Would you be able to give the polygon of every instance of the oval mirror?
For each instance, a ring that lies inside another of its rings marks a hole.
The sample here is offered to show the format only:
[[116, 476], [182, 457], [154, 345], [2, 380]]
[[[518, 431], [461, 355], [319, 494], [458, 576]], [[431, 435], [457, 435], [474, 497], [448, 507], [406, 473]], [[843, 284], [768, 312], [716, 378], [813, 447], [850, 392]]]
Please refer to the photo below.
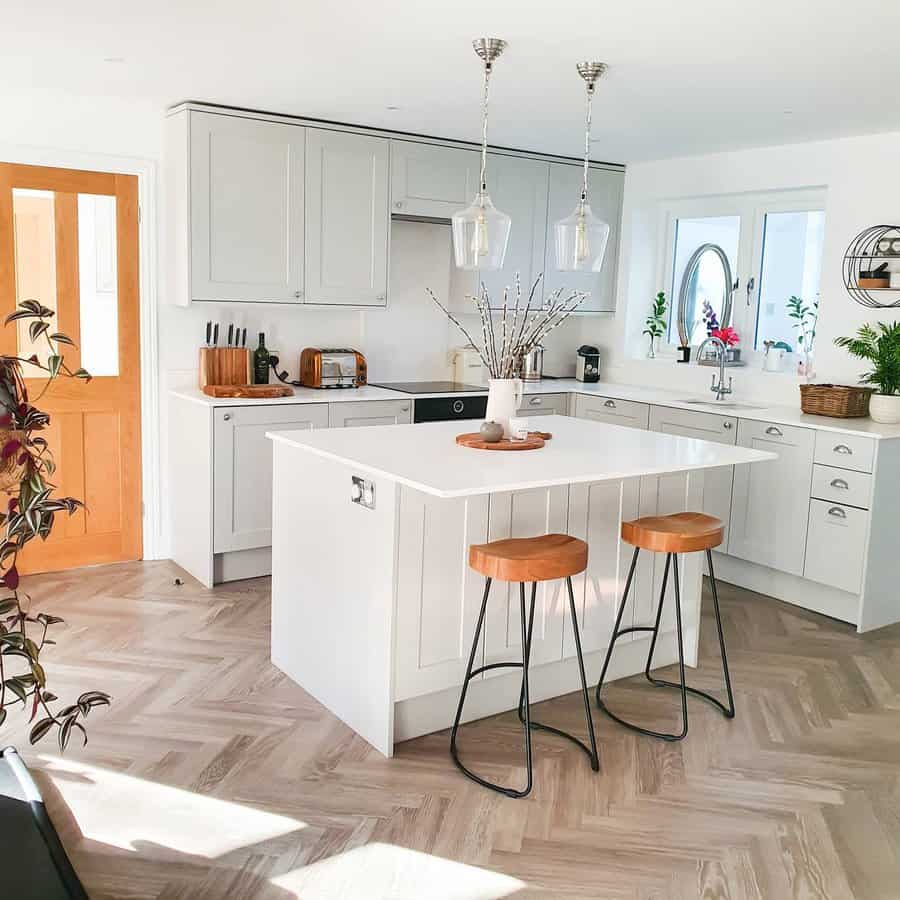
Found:
[[707, 243], [698, 247], [686, 265], [680, 287], [677, 314], [679, 337], [683, 347], [697, 343], [707, 336], [704, 320], [704, 307], [707, 302], [720, 326], [724, 327], [730, 323], [732, 307], [733, 278], [727, 255], [718, 244]]

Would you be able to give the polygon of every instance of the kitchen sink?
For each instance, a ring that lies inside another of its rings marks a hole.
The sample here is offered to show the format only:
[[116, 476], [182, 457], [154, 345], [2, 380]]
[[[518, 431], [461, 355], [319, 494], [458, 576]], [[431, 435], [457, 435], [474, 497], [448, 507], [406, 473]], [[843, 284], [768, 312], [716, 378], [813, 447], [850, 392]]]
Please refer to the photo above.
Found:
[[743, 409], [762, 409], [767, 408], [765, 404], [754, 403], [739, 401], [724, 401], [709, 400], [698, 398], [690, 398], [682, 400], [682, 402], [693, 405], [708, 407], [712, 409], [728, 409], [732, 410]]

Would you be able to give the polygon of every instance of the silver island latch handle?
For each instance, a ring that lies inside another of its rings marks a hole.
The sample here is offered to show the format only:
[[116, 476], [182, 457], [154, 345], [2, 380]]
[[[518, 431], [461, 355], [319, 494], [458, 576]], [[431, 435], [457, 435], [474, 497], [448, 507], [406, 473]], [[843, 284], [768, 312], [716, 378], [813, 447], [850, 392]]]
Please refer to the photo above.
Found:
[[766, 434], [779, 437], [783, 436], [783, 432], [775, 426], [770, 426], [766, 428]]

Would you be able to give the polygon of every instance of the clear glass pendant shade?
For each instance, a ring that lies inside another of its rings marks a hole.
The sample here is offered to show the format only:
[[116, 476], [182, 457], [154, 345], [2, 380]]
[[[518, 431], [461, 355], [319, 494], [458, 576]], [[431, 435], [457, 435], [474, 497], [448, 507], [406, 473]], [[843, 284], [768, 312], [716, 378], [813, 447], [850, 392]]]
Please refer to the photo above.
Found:
[[567, 217], [555, 222], [555, 240], [557, 269], [561, 271], [587, 271], [600, 272], [610, 232], [610, 225], [594, 215], [588, 203], [579, 201], [572, 213]]
[[511, 217], [495, 208], [488, 194], [480, 192], [470, 206], [454, 214], [451, 218], [455, 263], [458, 268], [465, 270], [498, 270], [502, 267], [511, 227]]

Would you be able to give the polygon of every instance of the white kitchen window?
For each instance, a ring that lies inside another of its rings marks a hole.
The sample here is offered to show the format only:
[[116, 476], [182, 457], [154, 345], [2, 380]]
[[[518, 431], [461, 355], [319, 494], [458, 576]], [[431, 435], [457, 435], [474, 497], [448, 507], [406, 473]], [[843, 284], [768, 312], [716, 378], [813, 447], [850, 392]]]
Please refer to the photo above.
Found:
[[659, 280], [669, 300], [668, 352], [680, 343], [677, 323], [682, 282], [689, 259], [704, 244], [717, 245], [724, 253], [732, 269], [731, 308], [728, 320], [723, 322], [721, 270], [705, 272], [702, 262], [686, 287], [686, 319], [691, 345], [696, 346], [708, 335], [702, 313], [704, 301], [711, 305], [720, 325], [736, 328], [744, 357], [764, 349], [764, 341], [784, 342], [793, 350], [798, 350], [796, 320], [789, 317], [788, 300], [798, 296], [809, 309], [818, 302], [825, 220], [825, 188], [686, 198], [665, 203], [662, 210], [665, 245]]

